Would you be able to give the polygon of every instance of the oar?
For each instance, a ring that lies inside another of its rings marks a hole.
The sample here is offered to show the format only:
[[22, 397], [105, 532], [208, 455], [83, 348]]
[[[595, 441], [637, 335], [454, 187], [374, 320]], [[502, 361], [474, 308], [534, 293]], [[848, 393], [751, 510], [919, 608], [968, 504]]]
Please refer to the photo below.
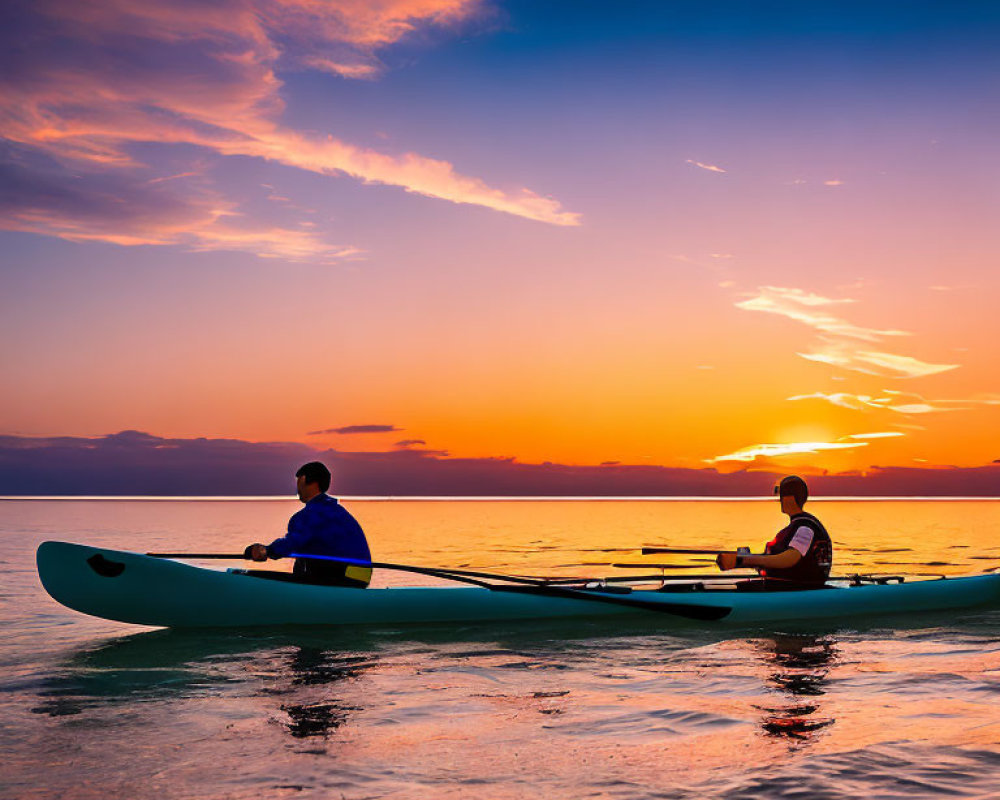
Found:
[[616, 562], [609, 565], [614, 568], [632, 568], [655, 569], [672, 569], [676, 570], [699, 569], [703, 569], [708, 565], [704, 563], [691, 565], [677, 564], [655, 563], [641, 563], [637, 562], [633, 563]]
[[[666, 573], [660, 573], [656, 578], [672, 580], [704, 580], [719, 579], [723, 580], [753, 578], [759, 577], [759, 573], [746, 571], [728, 571], [703, 574], [683, 573], [674, 574]], [[682, 569], [678, 565], [664, 564], [639, 564], [613, 563], [611, 567], [625, 569], [647, 568], [658, 569]]]
[[581, 580], [566, 578], [546, 579], [545, 584], [573, 584], [593, 581], [607, 583], [631, 583], [669, 581], [700, 582], [709, 581], [726, 582], [760, 577], [755, 573], [739, 573], [735, 574], [723, 573], [701, 574], [673, 574], [657, 573], [640, 576], [614, 576]]
[[544, 579], [545, 585], [565, 585], [582, 584], [594, 582], [605, 583], [638, 583], [659, 581], [663, 578], [662, 574], [658, 574], [623, 576], [613, 576], [597, 578], [548, 578]]
[[[710, 621], [721, 619], [733, 611], [730, 607], [707, 605], [695, 605], [653, 602], [550, 585], [542, 580], [463, 570], [442, 569], [328, 556], [299, 554], [292, 553], [290, 557], [325, 561], [373, 568], [415, 573], [477, 585], [490, 590], [543, 595], [610, 604], [675, 615], [697, 620]], [[245, 559], [243, 554], [146, 553], [150, 556], [162, 558], [189, 558]], [[517, 585], [498, 585], [481, 579], [498, 580]]]
[[[512, 592], [560, 597], [618, 605], [680, 616], [698, 620], [718, 620], [728, 615], [732, 609], [728, 607], [653, 602], [552, 585], [543, 580], [446, 568], [431, 568], [383, 562], [369, 562], [361, 560], [328, 556], [293, 554], [289, 557], [304, 558], [382, 569], [415, 573], [477, 585], [492, 591]], [[515, 585], [501, 585], [485, 582], [482, 578], [504, 581]]]
[[207, 559], [248, 560], [244, 553], [234, 554], [212, 553], [146, 553], [147, 556], [158, 558], [181, 559]]
[[682, 548], [651, 546], [643, 546], [641, 549], [641, 555], [658, 554], [688, 554], [711, 555], [718, 555], [722, 553], [736, 552], [733, 550], [693, 548]]

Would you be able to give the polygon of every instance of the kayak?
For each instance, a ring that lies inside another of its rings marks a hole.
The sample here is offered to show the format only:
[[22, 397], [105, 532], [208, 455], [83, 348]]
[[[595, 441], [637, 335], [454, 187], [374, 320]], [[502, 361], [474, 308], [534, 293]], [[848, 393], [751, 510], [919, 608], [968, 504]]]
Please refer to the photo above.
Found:
[[589, 584], [584, 588], [449, 586], [371, 588], [367, 589], [316, 585], [263, 578], [238, 570], [223, 571], [117, 550], [51, 541], [42, 543], [36, 552], [40, 581], [52, 598], [71, 609], [101, 618], [142, 625], [177, 628], [312, 625], [459, 623], [579, 617], [608, 617], [643, 614], [663, 625], [690, 624], [692, 618], [711, 625], [826, 620], [865, 615], [900, 614], [918, 615], [933, 612], [1000, 605], [1000, 574], [881, 584], [832, 583], [823, 588], [802, 591], [746, 592], [712, 590], [686, 591], [611, 588]]

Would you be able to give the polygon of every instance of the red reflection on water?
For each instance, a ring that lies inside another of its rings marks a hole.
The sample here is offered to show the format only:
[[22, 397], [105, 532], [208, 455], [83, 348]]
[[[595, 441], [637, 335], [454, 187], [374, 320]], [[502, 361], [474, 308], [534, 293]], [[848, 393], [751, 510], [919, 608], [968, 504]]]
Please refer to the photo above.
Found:
[[767, 681], [779, 689], [792, 702], [774, 707], [755, 706], [764, 713], [760, 726], [768, 735], [801, 741], [810, 741], [818, 730], [834, 725], [835, 719], [821, 715], [822, 703], [819, 698], [825, 695], [829, 672], [836, 663], [839, 654], [834, 641], [828, 637], [786, 635], [754, 641], [755, 649], [764, 657], [765, 665], [775, 668], [768, 676]]

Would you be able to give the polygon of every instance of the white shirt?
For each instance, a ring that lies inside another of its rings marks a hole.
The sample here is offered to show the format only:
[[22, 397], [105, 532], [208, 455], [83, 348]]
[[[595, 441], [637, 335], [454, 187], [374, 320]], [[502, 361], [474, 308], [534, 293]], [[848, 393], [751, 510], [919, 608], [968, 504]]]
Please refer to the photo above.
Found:
[[813, 541], [814, 533], [810, 527], [801, 524], [795, 532], [789, 544], [789, 548], [793, 548], [797, 551], [804, 557], [808, 551]]

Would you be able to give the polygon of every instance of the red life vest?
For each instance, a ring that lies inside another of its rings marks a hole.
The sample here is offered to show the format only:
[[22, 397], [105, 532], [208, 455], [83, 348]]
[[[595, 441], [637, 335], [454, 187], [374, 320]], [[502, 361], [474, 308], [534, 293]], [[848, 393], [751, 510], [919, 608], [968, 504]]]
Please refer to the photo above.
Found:
[[782, 529], [765, 548], [765, 554], [769, 555], [782, 553], [789, 549], [791, 541], [796, 531], [804, 525], [813, 531], [813, 540], [805, 555], [792, 567], [784, 569], [769, 568], [759, 570], [762, 576], [803, 583], [824, 583], [829, 576], [832, 564], [832, 541], [821, 522], [807, 511], [791, 516], [789, 525]]

